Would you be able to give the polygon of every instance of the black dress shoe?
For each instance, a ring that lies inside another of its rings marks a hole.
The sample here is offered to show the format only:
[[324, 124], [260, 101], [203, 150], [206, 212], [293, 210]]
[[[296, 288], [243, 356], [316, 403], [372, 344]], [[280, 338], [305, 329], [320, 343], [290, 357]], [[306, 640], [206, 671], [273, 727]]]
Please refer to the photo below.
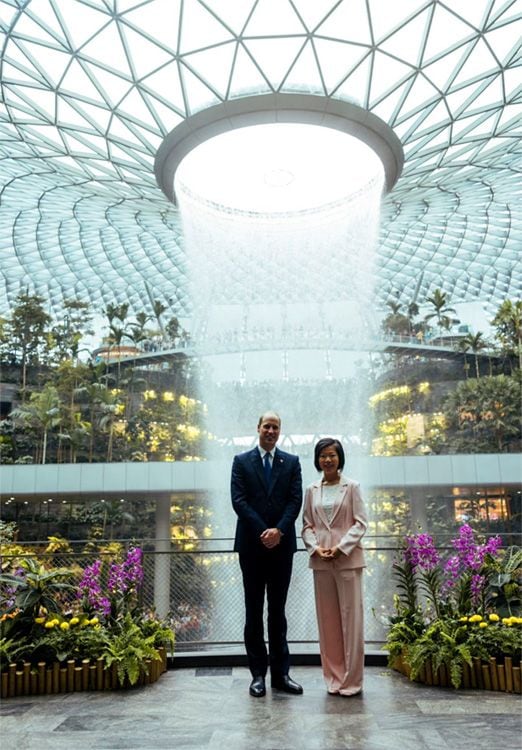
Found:
[[261, 697], [266, 695], [265, 680], [263, 676], [255, 676], [252, 681], [249, 688], [249, 692], [251, 696], [256, 697]]
[[288, 693], [298, 695], [303, 694], [303, 687], [291, 679], [287, 674], [281, 677], [276, 679], [272, 679], [271, 684], [272, 688]]

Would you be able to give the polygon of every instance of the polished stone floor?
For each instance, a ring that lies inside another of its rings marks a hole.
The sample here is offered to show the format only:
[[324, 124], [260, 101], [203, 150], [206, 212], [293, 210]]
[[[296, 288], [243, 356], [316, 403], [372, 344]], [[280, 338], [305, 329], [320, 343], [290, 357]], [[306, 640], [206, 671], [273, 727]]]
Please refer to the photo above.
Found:
[[418, 685], [383, 667], [366, 667], [364, 694], [351, 698], [326, 695], [319, 666], [293, 667], [292, 677], [304, 684], [304, 696], [290, 696], [269, 689], [265, 698], [255, 699], [248, 696], [249, 674], [245, 667], [195, 668], [171, 669], [152, 686], [126, 691], [81, 693], [4, 700], [1, 705], [0, 744], [1, 750], [57, 750], [77, 748], [84, 750], [182, 750], [186, 749], [239, 750], [338, 750], [474, 750], [485, 749], [518, 750], [522, 748], [521, 700], [519, 696], [492, 692], [456, 691]]

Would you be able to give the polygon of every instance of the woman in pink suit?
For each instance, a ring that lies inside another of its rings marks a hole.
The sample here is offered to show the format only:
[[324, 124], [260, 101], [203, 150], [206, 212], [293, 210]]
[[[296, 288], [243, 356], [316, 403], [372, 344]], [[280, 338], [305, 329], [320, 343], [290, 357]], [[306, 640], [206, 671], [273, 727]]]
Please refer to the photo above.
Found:
[[305, 494], [302, 537], [310, 556], [309, 565], [313, 572], [322, 669], [329, 694], [351, 696], [361, 692], [363, 683], [364, 647], [362, 587], [362, 571], [365, 566], [364, 555], [361, 540], [367, 529], [367, 516], [360, 492], [359, 484], [341, 474], [345, 461], [344, 451], [340, 442], [332, 438], [323, 438], [315, 445], [314, 464], [323, 477], [308, 487]]

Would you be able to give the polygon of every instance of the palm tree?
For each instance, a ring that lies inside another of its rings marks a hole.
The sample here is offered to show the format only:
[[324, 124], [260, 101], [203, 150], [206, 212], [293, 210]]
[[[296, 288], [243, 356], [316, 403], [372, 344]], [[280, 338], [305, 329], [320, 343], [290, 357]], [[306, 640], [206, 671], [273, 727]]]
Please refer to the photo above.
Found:
[[84, 336], [89, 335], [93, 335], [94, 331], [91, 327], [92, 315], [90, 311], [90, 305], [78, 299], [65, 299], [63, 306], [63, 314], [60, 321], [52, 327], [52, 336], [54, 345], [53, 350], [54, 356], [60, 361], [72, 359], [77, 364], [80, 351], [80, 344]]
[[522, 301], [518, 300], [514, 303], [510, 300], [506, 299], [500, 306], [496, 314], [491, 323], [496, 329], [495, 337], [499, 340], [506, 354], [515, 354], [518, 358], [519, 369], [522, 370]]
[[437, 288], [432, 295], [426, 298], [426, 301], [434, 307], [434, 312], [427, 314], [424, 319], [427, 322], [435, 317], [441, 334], [443, 329], [449, 330], [452, 322], [451, 314], [456, 314], [456, 310], [448, 305], [448, 300], [447, 296], [442, 290]]
[[105, 539], [106, 535], [107, 526], [109, 526], [109, 539], [112, 540], [114, 535], [114, 526], [126, 523], [132, 523], [134, 520], [134, 516], [123, 509], [121, 501], [117, 500], [110, 500], [96, 506], [101, 511], [102, 519], [102, 538]]
[[162, 320], [161, 316], [168, 308], [160, 300], [154, 299], [152, 303], [153, 313], [156, 320], [163, 339], [165, 339], [165, 329]]
[[92, 382], [84, 385], [76, 389], [76, 396], [82, 401], [87, 401], [89, 412], [89, 420], [84, 423], [89, 431], [89, 454], [88, 460], [91, 464], [94, 456], [94, 448], [97, 426], [103, 429], [105, 425], [102, 427], [100, 423], [102, 416], [106, 416], [105, 411], [105, 406], [113, 400], [112, 393], [105, 383], [97, 382]]
[[414, 322], [414, 318], [419, 314], [419, 306], [414, 300], [407, 305], [407, 315], [409, 323], [410, 335], [412, 335], [416, 329]]
[[70, 447], [70, 463], [76, 463], [78, 452], [85, 444], [87, 439], [92, 433], [92, 426], [90, 422], [82, 420], [80, 411], [74, 412], [72, 421], [67, 430], [59, 435], [60, 440], [67, 441]]
[[116, 389], [111, 390], [107, 389], [99, 391], [99, 395], [100, 399], [99, 404], [98, 425], [101, 431], [108, 434], [108, 439], [106, 459], [108, 463], [112, 461], [114, 430], [116, 420], [122, 409], [122, 405], [120, 401], [120, 391]]
[[[107, 340], [110, 352], [112, 347], [117, 347], [118, 351], [118, 381], [120, 374], [120, 360], [121, 356], [119, 351], [123, 339], [128, 336], [126, 323], [129, 306], [127, 302], [119, 305], [108, 304], [105, 313], [109, 322], [109, 333]], [[119, 321], [121, 325], [117, 324], [115, 320]]]
[[467, 353], [470, 349], [470, 344], [467, 336], [464, 338], [459, 340], [457, 345], [457, 349], [462, 352], [463, 352], [464, 356], [464, 369], [466, 381], [469, 376], [469, 368], [470, 366], [467, 360]]
[[400, 302], [392, 300], [388, 300], [385, 305], [390, 309], [390, 313], [386, 316], [382, 322], [382, 329], [385, 334], [391, 334], [402, 335], [410, 333], [410, 322], [406, 315], [401, 312], [403, 306]]
[[60, 409], [61, 405], [59, 395], [55, 386], [47, 383], [39, 393], [33, 393], [28, 403], [22, 405], [11, 412], [11, 417], [15, 425], [17, 424], [34, 429], [42, 433], [41, 446], [41, 463], [46, 464], [48, 433], [53, 429], [59, 425], [61, 421]]
[[7, 333], [12, 351], [20, 351], [21, 373], [21, 384], [22, 400], [25, 402], [27, 378], [27, 366], [32, 363], [38, 363], [41, 350], [46, 344], [48, 333], [47, 327], [51, 320], [43, 307], [44, 298], [38, 295], [31, 295], [26, 292], [19, 295], [10, 320], [6, 323]]
[[483, 349], [487, 348], [488, 344], [484, 338], [484, 334], [480, 331], [475, 334], [468, 333], [459, 344], [467, 347], [465, 351], [471, 350], [475, 356], [475, 369], [477, 380], [480, 376], [479, 363], [477, 353]]
[[145, 327], [150, 318], [145, 312], [139, 312], [136, 316], [136, 322], [129, 323], [130, 332], [125, 335], [137, 346], [148, 338], [148, 334]]

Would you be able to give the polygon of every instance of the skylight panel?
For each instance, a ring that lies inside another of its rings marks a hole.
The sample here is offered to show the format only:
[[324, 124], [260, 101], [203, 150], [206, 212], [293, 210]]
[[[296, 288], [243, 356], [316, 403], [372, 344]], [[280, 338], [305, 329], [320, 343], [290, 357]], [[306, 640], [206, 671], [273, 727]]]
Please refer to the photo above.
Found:
[[465, 139], [478, 139], [482, 140], [485, 136], [489, 136], [495, 132], [497, 117], [496, 111], [491, 114], [485, 114], [480, 117], [470, 116], [469, 118], [461, 119], [454, 123], [453, 128], [453, 138], [454, 142]]
[[326, 39], [317, 36], [313, 41], [313, 45], [317, 53], [323, 79], [329, 92], [334, 89], [346, 76], [351, 70], [355, 69], [360, 62], [368, 55], [368, 51], [366, 47], [348, 44], [344, 42]]
[[277, 18], [276, 32], [278, 36], [284, 36], [298, 34], [303, 34], [305, 30], [299, 17], [288, 0], [258, 0], [251, 15], [250, 16], [243, 32], [243, 37], [251, 37], [274, 36], [274, 19]]
[[[42, 72], [38, 63], [38, 58], [27, 55], [24, 46], [11, 42], [6, 45], [5, 54], [5, 60], [23, 73], [25, 77], [31, 78], [36, 84], [40, 85], [44, 84], [46, 79]], [[7, 79], [2, 74], [2, 84]]]
[[35, 138], [47, 142], [48, 146], [55, 149], [57, 146], [59, 151], [64, 152], [65, 148], [61, 136], [60, 131], [53, 125], [39, 125], [33, 124], [27, 127], [26, 133], [31, 135]]
[[[116, 106], [127, 93], [133, 85], [129, 80], [106, 69], [94, 63], [90, 63], [82, 60], [81, 65], [87, 75], [91, 80], [98, 92], [96, 97], [105, 102], [105, 106], [109, 108]], [[83, 95], [83, 90], [77, 91], [80, 99]], [[90, 99], [90, 91], [87, 91], [85, 98]]]
[[[31, 40], [35, 42], [41, 41], [42, 42], [56, 44], [52, 34], [45, 26], [49, 26], [57, 37], [63, 39], [63, 32], [57, 23], [56, 16], [51, 13], [47, 14], [46, 20], [39, 24], [39, 14], [34, 12], [34, 7], [32, 12], [19, 14], [13, 29], [13, 36], [21, 40], [26, 41]], [[47, 4], [43, 3], [40, 10], [45, 10]]]
[[[172, 62], [154, 73], [146, 77], [141, 83], [142, 89], [147, 91], [147, 94], [154, 103], [154, 107], [157, 112], [164, 115], [161, 120], [167, 133], [179, 122], [180, 112], [185, 112], [185, 104], [182, 86], [180, 80], [179, 67], [177, 62]], [[174, 126], [170, 123], [175, 120]]]
[[441, 53], [450, 52], [454, 46], [460, 46], [478, 35], [471, 26], [465, 23], [440, 4], [436, 4], [434, 10], [433, 18], [428, 37], [425, 53], [425, 60], [427, 61], [440, 55]]
[[230, 80], [230, 89], [228, 93], [229, 97], [239, 96], [244, 94], [263, 93], [271, 90], [268, 80], [247, 52], [241, 43], [237, 49]]
[[70, 153], [76, 155], [82, 154], [89, 155], [95, 155], [100, 157], [107, 158], [107, 147], [106, 140], [101, 137], [96, 137], [73, 130], [63, 133], [63, 139]]
[[405, 115], [407, 118], [407, 113], [419, 109], [424, 109], [428, 104], [435, 103], [440, 100], [441, 96], [439, 91], [427, 80], [422, 75], [417, 74], [413, 83], [409, 91], [407, 100], [403, 108], [399, 119], [402, 120]]
[[[135, 0], [126, 0], [131, 7], [123, 9], [122, 23], [128, 26], [132, 25], [135, 29], [167, 50], [175, 52], [178, 39], [178, 26], [180, 15], [181, 0], [156, 0], [152, 3], [135, 2]], [[121, 11], [120, 0], [117, 8]]]
[[122, 43], [117, 24], [111, 23], [94, 36], [90, 41], [83, 45], [81, 50], [82, 58], [87, 58], [96, 61], [97, 65], [104, 68], [112, 73], [114, 72], [119, 74], [126, 78], [132, 79], [132, 72], [130, 68], [125, 49]]
[[496, 72], [496, 63], [489, 48], [484, 41], [479, 39], [473, 46], [473, 48], [468, 48], [469, 52], [467, 59], [464, 60], [456, 76], [452, 82], [452, 88], [467, 81], [471, 81], [489, 74], [493, 71]]
[[181, 76], [184, 89], [186, 93], [186, 99], [190, 104], [191, 110], [186, 114], [189, 115], [219, 102], [220, 100], [218, 96], [186, 66], [181, 65]]
[[106, 130], [111, 118], [111, 112], [101, 106], [95, 106], [83, 100], [79, 100], [71, 96], [60, 94], [57, 99], [57, 120], [60, 125], [66, 126], [72, 124], [76, 124], [89, 131], [95, 134], [103, 134]]
[[279, 88], [303, 48], [304, 42], [303, 38], [282, 39], [282, 38], [270, 39], [244, 39], [244, 45], [259, 65], [268, 80], [272, 81], [275, 89]]
[[290, 71], [283, 81], [283, 88], [289, 90], [300, 90], [314, 93], [315, 92], [325, 93], [324, 86], [317, 63], [317, 60], [312, 47], [311, 42], [306, 42], [304, 48], [300, 53], [296, 61], [293, 65]]
[[[427, 31], [430, 15], [427, 11], [414, 17], [407, 23], [392, 34], [384, 39], [379, 45], [380, 50], [398, 58], [412, 66], [417, 67], [420, 62], [423, 49], [423, 45]], [[387, 8], [397, 7], [402, 10], [402, 3], [388, 3]], [[372, 18], [373, 23], [380, 14]]]
[[236, 43], [229, 43], [212, 49], [185, 55], [183, 59], [186, 64], [191, 68], [196, 75], [206, 82], [224, 98], [227, 94], [236, 47]]
[[465, 89], [461, 89], [451, 94], [447, 94], [445, 97], [445, 104], [452, 118], [455, 119], [458, 115], [459, 110], [463, 107], [467, 100], [470, 92]]
[[219, 21], [200, 4], [192, 0], [183, 4], [183, 11], [181, 16], [179, 52], [181, 54], [221, 44], [226, 41], [230, 40], [230, 33]]
[[493, 51], [494, 55], [502, 65], [508, 64], [512, 61], [513, 57], [520, 49], [520, 23], [513, 22], [496, 28], [489, 29], [484, 33], [484, 38]]
[[126, 96], [121, 101], [118, 108], [115, 112], [111, 125], [111, 132], [113, 127], [113, 123], [120, 118], [123, 120], [126, 118], [139, 126], [140, 125], [144, 128], [150, 128], [154, 133], [157, 129], [156, 124], [146, 103], [136, 88], [132, 88]]
[[70, 53], [66, 50], [59, 50], [36, 44], [24, 43], [25, 64], [28, 65], [34, 64], [37, 71], [37, 77], [54, 87], [59, 84], [71, 61]]
[[356, 103], [360, 106], [366, 107], [369, 93], [369, 78], [373, 56], [370, 53], [365, 60], [353, 70], [350, 73], [342, 83], [331, 92], [337, 96]]
[[316, 29], [316, 33], [324, 37], [329, 37], [333, 39], [342, 39], [351, 42], [356, 42], [370, 46], [372, 42], [369, 22], [365, 0], [351, 0], [349, 3], [343, 2], [337, 5], [333, 11]]
[[[67, 30], [67, 34], [72, 43], [73, 50], [77, 51], [80, 49], [107, 24], [113, 23], [112, 15], [104, 2], [99, 2], [98, 7], [93, 7], [94, 3], [78, 1], [73, 3], [68, 0], [58, 0], [57, 4], [60, 16]], [[39, 8], [45, 4], [41, 3], [35, 4], [31, 2], [31, 7], [35, 6]], [[50, 21], [50, 14], [45, 19]]]
[[146, 37], [121, 23], [119, 28], [124, 40], [124, 44], [128, 52], [127, 56], [130, 61], [130, 68], [134, 70], [134, 78], [138, 80], [164, 65], [172, 59], [172, 55], [164, 50], [155, 43], [149, 41]]
[[463, 51], [461, 47], [446, 55], [443, 55], [438, 59], [423, 66], [423, 73], [433, 84], [437, 88], [442, 92], [445, 91], [450, 84], [454, 79], [463, 59]]
[[498, 113], [498, 117], [497, 134], [508, 133], [512, 130], [516, 134], [520, 132], [522, 124], [522, 103], [520, 104], [512, 104], [506, 105], [500, 113]]
[[[372, 27], [375, 39], [380, 42], [391, 32], [399, 27], [406, 28], [408, 18], [409, 19], [419, 11], [419, 4], [418, 0], [402, 0], [399, 2], [387, 2], [387, 0], [369, 0]], [[422, 36], [418, 33], [417, 40]]]
[[374, 58], [371, 82], [370, 101], [370, 107], [372, 107], [372, 103], [378, 99], [385, 93], [401, 84], [406, 79], [413, 78], [416, 73], [410, 66], [387, 55], [376, 52]]

